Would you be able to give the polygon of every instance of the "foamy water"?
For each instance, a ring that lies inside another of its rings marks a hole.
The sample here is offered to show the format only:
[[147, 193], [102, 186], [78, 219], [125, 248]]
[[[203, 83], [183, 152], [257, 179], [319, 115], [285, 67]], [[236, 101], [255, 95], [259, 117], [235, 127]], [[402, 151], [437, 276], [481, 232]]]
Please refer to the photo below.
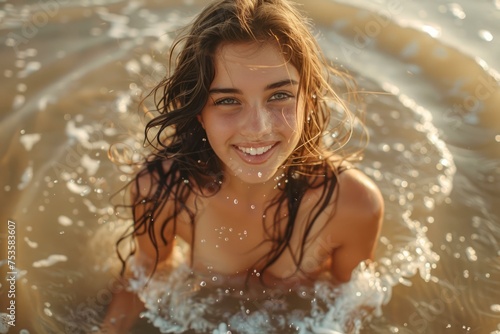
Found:
[[[379, 184], [386, 203], [385, 220], [374, 265], [358, 267], [350, 283], [334, 287], [325, 278], [311, 287], [285, 293], [271, 289], [257, 296], [192, 273], [184, 258], [184, 246], [177, 247], [174, 265], [162, 269], [144, 291], [145, 278], [138, 273], [133, 285], [147, 306], [135, 331], [139, 333], [179, 333], [194, 329], [204, 333], [438, 333], [500, 333], [500, 207], [500, 118], [496, 108], [500, 104], [498, 42], [500, 35], [500, 5], [494, 1], [453, 3], [442, 1], [377, 1], [333, 2], [320, 0], [303, 2], [317, 24], [319, 41], [328, 57], [353, 74], [360, 84], [367, 106], [367, 124], [371, 137], [361, 169]], [[97, 325], [117, 286], [113, 284], [118, 262], [114, 257], [114, 239], [131, 221], [115, 212], [108, 198], [128, 181], [133, 170], [110, 163], [107, 150], [116, 149], [134, 161], [141, 146], [143, 117], [136, 111], [137, 99], [165, 75], [165, 56], [176, 28], [184, 25], [197, 12], [196, 1], [164, 5], [152, 2], [90, 1], [83, 3], [44, 1], [25, 5], [5, 3], [0, 11], [0, 29], [5, 32], [1, 52], [1, 158], [2, 252], [6, 252], [7, 220], [16, 222], [16, 327], [8, 331], [8, 281], [0, 281], [1, 312], [0, 333], [80, 333]], [[0, 261], [1, 275], [6, 277], [8, 260]]]

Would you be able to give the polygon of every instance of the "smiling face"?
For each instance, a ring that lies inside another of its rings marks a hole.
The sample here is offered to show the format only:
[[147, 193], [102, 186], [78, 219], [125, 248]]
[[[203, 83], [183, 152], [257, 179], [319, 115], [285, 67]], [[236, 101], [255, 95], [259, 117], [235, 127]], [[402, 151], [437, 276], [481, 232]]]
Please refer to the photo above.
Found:
[[248, 183], [261, 183], [273, 178], [280, 168], [296, 147], [299, 141], [304, 119], [302, 104], [298, 98], [299, 74], [296, 68], [286, 62], [282, 54], [276, 46], [270, 43], [246, 43], [242, 44], [226, 44], [218, 48], [215, 58], [215, 77], [210, 87], [210, 96], [198, 119], [206, 132], [208, 141], [223, 165], [226, 178], [234, 175]]

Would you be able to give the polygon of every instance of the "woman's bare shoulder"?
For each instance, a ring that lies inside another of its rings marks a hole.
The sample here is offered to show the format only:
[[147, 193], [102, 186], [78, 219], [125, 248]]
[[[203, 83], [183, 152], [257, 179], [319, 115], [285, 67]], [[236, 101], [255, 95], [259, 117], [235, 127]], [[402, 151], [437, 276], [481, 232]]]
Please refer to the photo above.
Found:
[[381, 192], [375, 183], [361, 171], [355, 168], [351, 168], [341, 172], [338, 176], [337, 193], [334, 214], [330, 221], [329, 231], [336, 242], [332, 255], [332, 272], [339, 281], [345, 281], [349, 280], [353, 269], [362, 261], [373, 260], [375, 249], [382, 225], [384, 210], [384, 201]]
[[380, 216], [384, 208], [384, 203], [382, 195], [377, 185], [368, 176], [358, 169], [354, 168], [349, 168], [338, 175], [338, 209], [344, 211], [344, 214], [351, 215], [355, 218], [361, 218], [365, 217], [369, 219], [374, 216], [376, 217]]

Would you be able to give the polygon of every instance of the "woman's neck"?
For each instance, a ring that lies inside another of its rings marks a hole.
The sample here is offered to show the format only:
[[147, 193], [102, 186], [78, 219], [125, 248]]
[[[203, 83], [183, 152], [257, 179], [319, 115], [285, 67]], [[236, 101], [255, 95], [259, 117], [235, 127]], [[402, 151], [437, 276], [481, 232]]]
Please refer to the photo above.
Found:
[[228, 196], [236, 202], [243, 204], [254, 205], [258, 205], [268, 201], [275, 197], [281, 191], [283, 183], [287, 182], [286, 177], [286, 171], [281, 167], [273, 177], [266, 181], [261, 183], [248, 183], [244, 182], [236, 176], [232, 175], [225, 177], [220, 190], [220, 194], [223, 196]]

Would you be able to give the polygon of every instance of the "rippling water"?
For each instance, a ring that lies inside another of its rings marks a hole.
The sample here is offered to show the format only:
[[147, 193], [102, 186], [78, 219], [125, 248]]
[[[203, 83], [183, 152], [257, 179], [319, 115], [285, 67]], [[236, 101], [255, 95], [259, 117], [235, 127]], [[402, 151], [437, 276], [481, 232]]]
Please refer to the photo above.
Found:
[[[201, 328], [205, 332], [280, 332], [327, 333], [351, 331], [365, 333], [500, 333], [500, 104], [499, 73], [500, 5], [499, 1], [335, 1], [302, 1], [318, 27], [318, 38], [328, 57], [357, 78], [367, 104], [367, 125], [372, 136], [361, 167], [380, 187], [388, 206], [374, 268], [359, 268], [351, 283], [336, 289], [321, 281], [313, 288], [278, 297], [270, 305], [193, 275], [182, 265], [183, 248], [177, 250], [178, 267], [163, 269], [164, 276], [141, 295], [149, 307], [136, 329], [138, 333]], [[201, 1], [97, 1], [48, 0], [27, 2], [0, 2], [0, 67], [1, 213], [0, 310], [5, 320], [11, 300], [15, 300], [16, 327], [8, 332], [77, 333], [85, 326], [92, 326], [108, 303], [117, 262], [113, 260], [113, 238], [127, 221], [116, 216], [108, 197], [128, 180], [130, 171], [110, 163], [107, 153], [113, 143], [122, 143], [118, 148], [139, 148], [142, 119], [135, 111], [137, 99], [165, 74], [163, 59], [177, 28], [184, 25], [198, 11]], [[12, 230], [16, 231], [15, 267], [8, 268], [8, 234]], [[16, 271], [15, 298], [9, 296], [13, 288], [8, 273]], [[359, 310], [361, 305], [372, 307], [371, 317]], [[161, 312], [174, 305], [175, 312]], [[8, 330], [0, 323], [0, 334]]]

